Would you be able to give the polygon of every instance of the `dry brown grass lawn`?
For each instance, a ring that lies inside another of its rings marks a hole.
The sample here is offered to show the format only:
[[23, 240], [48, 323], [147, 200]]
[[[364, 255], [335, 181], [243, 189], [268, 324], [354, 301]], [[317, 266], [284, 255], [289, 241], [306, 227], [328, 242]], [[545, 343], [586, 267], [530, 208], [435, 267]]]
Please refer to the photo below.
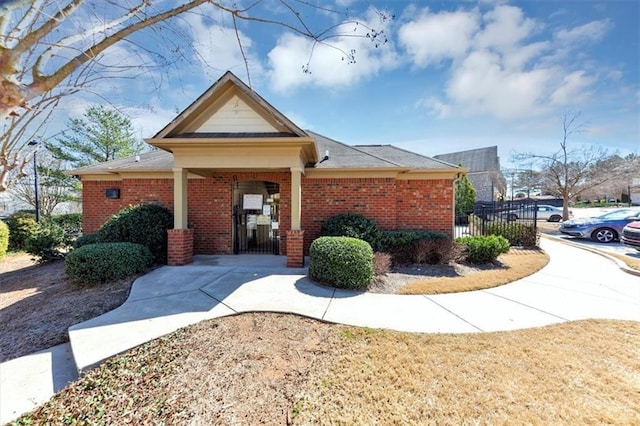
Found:
[[338, 332], [342, 337], [332, 352], [329, 371], [302, 399], [299, 422], [306, 423], [389, 424], [640, 424], [640, 324], [635, 322], [609, 321], [580, 321], [538, 329], [470, 335], [421, 335], [348, 328], [341, 328]]
[[499, 286], [528, 276], [542, 269], [550, 261], [547, 254], [539, 250], [529, 250], [513, 249], [498, 258], [502, 267], [475, 272], [473, 274], [457, 277], [436, 277], [412, 282], [406, 285], [397, 292], [401, 294], [431, 294], [450, 293], [484, 289]]
[[115, 358], [83, 377], [23, 420], [23, 424], [59, 424], [64, 420], [81, 419], [88, 424], [339, 424], [360, 425], [383, 424], [617, 424], [621, 425], [640, 424], [640, 323], [620, 321], [580, 321], [535, 329], [483, 334], [439, 335], [415, 334], [332, 325], [291, 315], [257, 313], [206, 321], [157, 340]]

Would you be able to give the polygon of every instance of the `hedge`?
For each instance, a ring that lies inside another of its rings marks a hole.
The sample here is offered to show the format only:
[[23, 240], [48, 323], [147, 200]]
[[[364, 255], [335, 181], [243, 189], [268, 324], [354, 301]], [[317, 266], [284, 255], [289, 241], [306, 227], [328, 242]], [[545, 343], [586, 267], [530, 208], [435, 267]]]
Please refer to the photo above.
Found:
[[144, 245], [124, 242], [116, 243], [102, 243], [87, 245], [71, 251], [65, 258], [65, 270], [69, 278], [83, 283], [92, 284], [102, 283], [127, 277], [146, 270], [153, 262], [153, 256], [148, 248]]
[[9, 228], [6, 223], [0, 220], [0, 260], [4, 257], [7, 251], [9, 242]]
[[127, 242], [145, 245], [152, 253], [157, 263], [166, 263], [167, 253], [167, 230], [173, 227], [173, 216], [169, 210], [159, 205], [153, 204], [139, 204], [122, 209], [108, 220], [98, 231], [98, 241], [103, 242]]
[[352, 213], [343, 213], [329, 218], [322, 223], [319, 236], [342, 236], [356, 238], [365, 241], [374, 246], [378, 240], [380, 235], [377, 225], [374, 221], [360, 214]]
[[8, 251], [20, 251], [25, 249], [26, 240], [36, 234], [39, 228], [35, 215], [32, 211], [18, 211], [9, 216], [6, 221], [9, 228], [9, 238]]

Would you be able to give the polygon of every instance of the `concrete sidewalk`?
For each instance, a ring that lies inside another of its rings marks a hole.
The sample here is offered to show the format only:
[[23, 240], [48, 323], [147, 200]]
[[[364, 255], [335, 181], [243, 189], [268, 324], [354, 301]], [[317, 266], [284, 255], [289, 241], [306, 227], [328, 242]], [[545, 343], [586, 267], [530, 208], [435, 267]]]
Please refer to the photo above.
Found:
[[[182, 327], [204, 320], [244, 312], [264, 311], [293, 313], [331, 322], [404, 331], [434, 333], [461, 333], [521, 329], [574, 320], [591, 318], [640, 320], [640, 278], [624, 273], [610, 260], [602, 256], [551, 240], [542, 239], [541, 246], [551, 257], [549, 264], [539, 272], [519, 281], [492, 289], [462, 293], [427, 296], [390, 295], [363, 293], [318, 286], [306, 277], [306, 269], [286, 269], [283, 256], [198, 256], [193, 264], [180, 267], [162, 267], [142, 277], [135, 282], [128, 300], [120, 307], [108, 313], [70, 328], [69, 333], [75, 365], [58, 363], [57, 368], [67, 371], [75, 367], [82, 373], [110, 357]], [[4, 423], [48, 398], [56, 388], [44, 383], [46, 391], [34, 396], [24, 392], [13, 392], [22, 388], [20, 381], [44, 382], [40, 374], [27, 380], [32, 371], [27, 360], [21, 359], [2, 364], [0, 403], [0, 422]], [[6, 394], [15, 396], [6, 400]]]

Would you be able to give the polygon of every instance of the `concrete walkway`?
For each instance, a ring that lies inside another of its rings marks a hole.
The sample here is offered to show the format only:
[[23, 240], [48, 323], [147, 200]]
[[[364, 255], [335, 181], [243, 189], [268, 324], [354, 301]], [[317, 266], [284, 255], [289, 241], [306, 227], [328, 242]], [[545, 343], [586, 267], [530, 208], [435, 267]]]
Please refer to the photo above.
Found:
[[[336, 323], [425, 333], [465, 333], [520, 329], [588, 318], [619, 319], [640, 321], [640, 277], [623, 272], [608, 258], [555, 241], [543, 239], [541, 245], [551, 258], [549, 264], [539, 272], [516, 282], [491, 289], [462, 293], [427, 296], [390, 295], [362, 293], [318, 286], [307, 278], [305, 269], [286, 269], [284, 257], [268, 256], [198, 256], [192, 265], [177, 267], [162, 267], [142, 277], [135, 282], [128, 300], [120, 307], [101, 316], [69, 328], [70, 343], [75, 363], [52, 363], [61, 378], [75, 368], [81, 373], [97, 365], [105, 359], [180, 328], [203, 320], [245, 312], [265, 311], [293, 313]], [[0, 372], [0, 424], [8, 421], [51, 396], [59, 387], [47, 375], [45, 363], [38, 369], [30, 368], [35, 361], [32, 355], [2, 364]], [[28, 391], [23, 382], [35, 384], [38, 391]]]

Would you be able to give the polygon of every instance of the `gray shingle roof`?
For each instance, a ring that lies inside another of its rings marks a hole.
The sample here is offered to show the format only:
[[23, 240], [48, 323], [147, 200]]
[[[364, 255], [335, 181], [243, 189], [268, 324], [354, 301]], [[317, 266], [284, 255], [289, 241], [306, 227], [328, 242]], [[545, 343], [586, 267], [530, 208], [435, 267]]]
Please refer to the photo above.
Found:
[[[429, 170], [456, 169], [456, 165], [408, 151], [389, 145], [361, 146], [350, 146], [310, 131], [306, 131], [316, 142], [320, 158], [322, 159], [328, 150], [328, 159], [317, 163], [313, 167], [321, 169], [361, 169], [382, 168], [419, 169]], [[173, 154], [163, 150], [156, 150], [139, 155], [139, 161], [134, 157], [115, 160], [75, 170], [72, 174], [99, 174], [123, 171], [134, 172], [171, 171], [173, 167]]]
[[409, 167], [413, 169], [448, 169], [455, 168], [458, 166], [445, 161], [425, 156], [390, 145], [359, 145], [355, 148], [399, 165], [400, 166]]
[[310, 131], [306, 131], [316, 142], [320, 159], [324, 158], [328, 150], [328, 160], [319, 162], [314, 166], [317, 168], [390, 168], [399, 167], [399, 165], [394, 163], [369, 154], [353, 147], [326, 137]]
[[499, 171], [500, 169], [499, 159], [496, 146], [482, 148], [439, 155], [432, 157], [455, 165], [461, 164], [465, 167], [468, 168], [470, 173], [486, 171]]
[[101, 163], [77, 169], [71, 173], [78, 174], [104, 173], [115, 172], [119, 170], [128, 171], [172, 171], [174, 161], [173, 154], [162, 150], [156, 150], [144, 153], [138, 156], [134, 156]]

